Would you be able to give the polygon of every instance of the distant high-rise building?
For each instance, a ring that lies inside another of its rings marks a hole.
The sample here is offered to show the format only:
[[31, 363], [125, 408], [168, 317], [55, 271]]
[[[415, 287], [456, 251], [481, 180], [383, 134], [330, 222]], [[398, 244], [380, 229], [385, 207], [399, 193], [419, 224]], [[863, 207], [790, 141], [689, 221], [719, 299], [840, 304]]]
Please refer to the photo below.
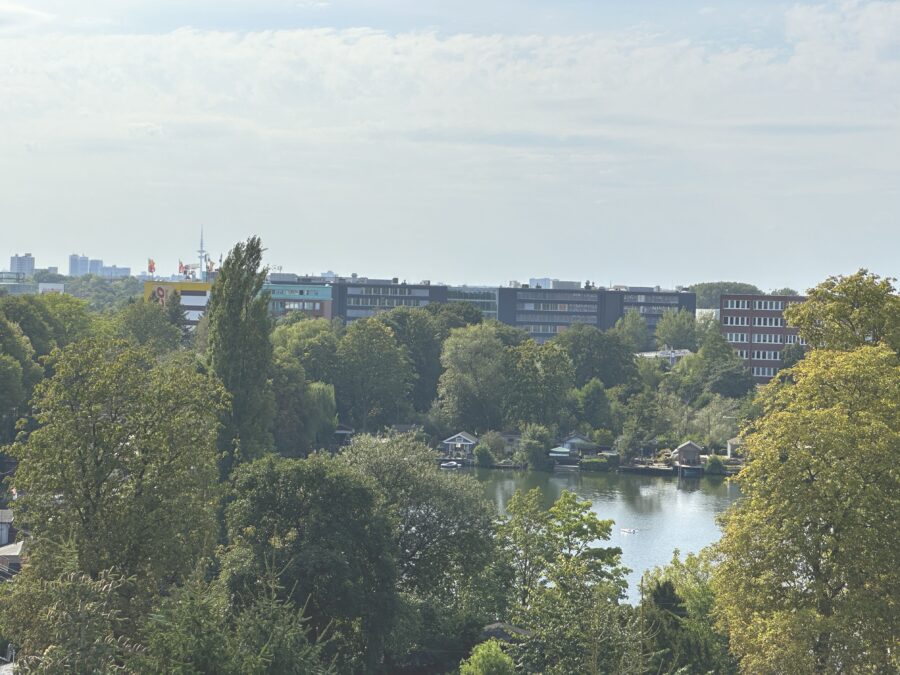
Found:
[[86, 276], [89, 272], [89, 259], [83, 255], [73, 254], [69, 256], [69, 276], [74, 277]]
[[88, 273], [92, 275], [98, 276], [102, 276], [103, 262], [101, 259], [90, 259], [88, 266]]
[[13, 255], [10, 259], [10, 272], [18, 274], [22, 274], [26, 277], [31, 277], [34, 275], [35, 265], [35, 260], [31, 253], [26, 253], [23, 255]]
[[131, 276], [131, 267], [118, 267], [115, 265], [110, 266], [103, 266], [100, 268], [99, 275], [104, 278], [117, 279], [125, 278]]

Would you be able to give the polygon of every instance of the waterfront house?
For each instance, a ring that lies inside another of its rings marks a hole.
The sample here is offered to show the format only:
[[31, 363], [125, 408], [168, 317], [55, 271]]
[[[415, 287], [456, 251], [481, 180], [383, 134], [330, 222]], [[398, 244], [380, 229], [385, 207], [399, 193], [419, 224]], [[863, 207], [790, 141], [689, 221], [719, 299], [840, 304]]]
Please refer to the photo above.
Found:
[[687, 441], [676, 448], [674, 452], [677, 463], [681, 466], [701, 466], [700, 456], [702, 452], [702, 448], [698, 445], [691, 441]]
[[473, 456], [475, 446], [478, 444], [478, 437], [465, 431], [462, 431], [442, 441], [441, 445], [446, 457], [458, 457], [469, 458]]

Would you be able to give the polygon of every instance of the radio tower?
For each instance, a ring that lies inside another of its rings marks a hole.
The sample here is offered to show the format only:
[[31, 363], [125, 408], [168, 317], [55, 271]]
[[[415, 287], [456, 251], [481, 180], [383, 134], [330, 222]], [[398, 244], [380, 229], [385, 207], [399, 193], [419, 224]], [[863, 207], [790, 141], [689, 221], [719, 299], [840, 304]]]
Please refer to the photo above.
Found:
[[207, 281], [207, 262], [208, 258], [207, 253], [204, 247], [204, 239], [203, 226], [201, 225], [200, 243], [200, 247], [198, 251], [201, 275], [201, 281]]

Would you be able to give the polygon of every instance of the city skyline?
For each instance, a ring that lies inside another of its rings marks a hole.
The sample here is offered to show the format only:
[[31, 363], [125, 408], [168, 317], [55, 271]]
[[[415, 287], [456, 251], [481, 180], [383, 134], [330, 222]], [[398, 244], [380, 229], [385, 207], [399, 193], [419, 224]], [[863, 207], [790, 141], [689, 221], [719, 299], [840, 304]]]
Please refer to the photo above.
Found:
[[649, 3], [550, 1], [474, 3], [273, 0], [183, 3], [142, 0], [21, 0], [0, 3], [0, 90], [5, 91], [0, 144], [0, 216], [7, 254], [41, 248], [40, 259], [63, 268], [68, 254], [84, 251], [141, 270], [150, 256], [162, 266], [193, 257], [201, 224], [215, 257], [252, 233], [262, 236], [269, 264], [302, 273], [337, 267], [344, 273], [491, 284], [530, 275], [630, 284], [684, 285], [705, 280], [742, 280], [762, 287], [808, 287], [827, 277], [864, 267], [884, 276], [897, 276], [900, 245], [900, 3], [875, 2]]

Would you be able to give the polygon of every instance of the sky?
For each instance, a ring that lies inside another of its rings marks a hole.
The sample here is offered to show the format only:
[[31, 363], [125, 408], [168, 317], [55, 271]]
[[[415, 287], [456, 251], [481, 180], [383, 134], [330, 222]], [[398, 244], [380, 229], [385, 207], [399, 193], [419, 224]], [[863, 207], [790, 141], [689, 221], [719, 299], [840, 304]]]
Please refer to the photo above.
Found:
[[33, 252], [40, 268], [55, 264], [65, 273], [70, 252], [141, 270], [150, 257], [166, 275], [196, 255], [201, 225], [214, 258], [250, 235], [261, 235], [269, 266], [303, 274], [323, 272], [475, 284], [548, 277], [620, 284], [669, 286], [714, 280], [745, 280], [766, 289], [788, 286], [803, 290], [827, 277], [864, 267], [883, 275], [900, 276], [900, 2], [745, 2], [545, 0], [0, 0], [0, 268], [13, 253]]

